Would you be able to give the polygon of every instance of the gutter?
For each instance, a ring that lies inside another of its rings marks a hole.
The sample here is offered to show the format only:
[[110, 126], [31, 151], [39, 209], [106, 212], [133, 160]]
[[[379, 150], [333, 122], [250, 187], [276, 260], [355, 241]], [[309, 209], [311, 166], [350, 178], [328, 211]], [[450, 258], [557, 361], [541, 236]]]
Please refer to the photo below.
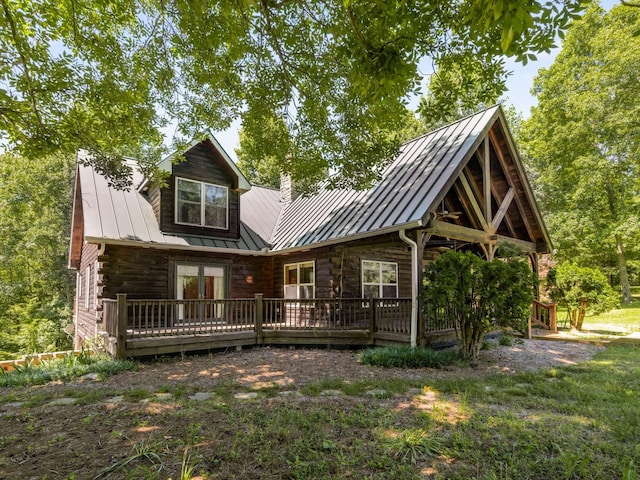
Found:
[[412, 301], [411, 310], [411, 322], [410, 335], [411, 347], [414, 348], [417, 346], [418, 310], [418, 265], [419, 261], [418, 256], [418, 246], [416, 242], [406, 236], [406, 229], [404, 228], [399, 231], [399, 238], [410, 246], [412, 270], [411, 275], [411, 287], [412, 291], [411, 296]]

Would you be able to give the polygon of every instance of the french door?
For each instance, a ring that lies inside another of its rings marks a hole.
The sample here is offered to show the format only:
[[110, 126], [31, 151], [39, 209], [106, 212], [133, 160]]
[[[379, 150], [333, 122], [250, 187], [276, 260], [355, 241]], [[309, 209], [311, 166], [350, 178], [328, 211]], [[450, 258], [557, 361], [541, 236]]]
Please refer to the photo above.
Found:
[[[225, 270], [223, 266], [197, 264], [176, 264], [176, 299], [187, 301], [178, 305], [178, 318], [183, 321], [204, 320], [222, 320], [224, 310], [222, 302], [215, 302], [215, 300], [223, 300], [225, 296]], [[204, 300], [199, 302], [195, 300]]]

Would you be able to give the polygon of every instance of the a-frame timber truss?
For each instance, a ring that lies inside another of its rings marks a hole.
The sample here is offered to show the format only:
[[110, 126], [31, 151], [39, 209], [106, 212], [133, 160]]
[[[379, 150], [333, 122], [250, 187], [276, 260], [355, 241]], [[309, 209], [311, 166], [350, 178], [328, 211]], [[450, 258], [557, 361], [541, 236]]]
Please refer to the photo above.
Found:
[[488, 260], [492, 260], [499, 245], [511, 244], [532, 257], [532, 263], [537, 263], [533, 257], [538, 253], [547, 253], [550, 243], [522, 165], [502, 117], [498, 117], [474, 149], [470, 153], [468, 159], [461, 167], [457, 177], [453, 178], [446, 193], [440, 197], [439, 203], [430, 213], [431, 217], [426, 229], [422, 230], [425, 248], [431, 238], [437, 237], [478, 245]]

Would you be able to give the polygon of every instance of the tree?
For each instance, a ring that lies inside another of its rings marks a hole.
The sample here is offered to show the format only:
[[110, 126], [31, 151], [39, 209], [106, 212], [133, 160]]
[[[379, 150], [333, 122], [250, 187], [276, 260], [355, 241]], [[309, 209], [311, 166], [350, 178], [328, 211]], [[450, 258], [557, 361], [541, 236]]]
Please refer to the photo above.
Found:
[[74, 162], [67, 157], [52, 156], [32, 161], [12, 154], [0, 155], [0, 259], [0, 357], [18, 353], [31, 353], [35, 351], [58, 350], [71, 347], [71, 342], [62, 329], [71, 321], [71, 309], [74, 288], [74, 277], [67, 268], [67, 255], [72, 202], [71, 197]]
[[425, 267], [423, 294], [424, 313], [426, 318], [436, 318], [443, 310], [454, 318], [460, 352], [464, 358], [476, 359], [485, 334], [497, 326], [505, 327], [510, 326], [522, 331], [526, 328], [534, 293], [535, 280], [527, 262], [517, 257], [497, 258], [489, 263], [470, 252], [461, 253], [450, 250]]
[[588, 310], [596, 314], [608, 311], [617, 306], [618, 302], [617, 296], [602, 272], [592, 268], [578, 266], [568, 263], [564, 263], [549, 271], [547, 278], [552, 300], [563, 303], [567, 307], [571, 327], [577, 330], [582, 330], [584, 318]]
[[640, 10], [621, 7], [613, 8], [608, 14], [598, 7], [591, 7], [583, 18], [570, 27], [560, 53], [551, 68], [541, 71], [535, 81], [534, 92], [538, 99], [538, 106], [533, 108], [531, 118], [524, 123], [520, 139], [540, 203], [561, 259], [574, 258], [579, 264], [607, 266], [614, 260], [624, 302], [632, 301], [627, 270], [627, 255], [640, 253], [640, 122], [640, 104], [637, 93], [640, 89], [640, 79], [636, 73], [640, 68], [640, 36], [634, 35], [640, 27]]
[[[389, 133], [396, 131], [405, 112], [406, 96], [419, 93], [422, 76], [417, 64], [428, 57], [436, 72], [430, 84], [431, 98], [440, 108], [472, 89], [480, 102], [504, 89], [506, 56], [524, 63], [554, 46], [554, 39], [581, 10], [580, 0], [552, 0], [545, 2], [488, 0], [451, 2], [385, 2], [366, 0], [256, 0], [210, 2], [199, 0], [97, 0], [85, 5], [74, 0], [0, 0], [0, 131], [4, 141], [30, 158], [56, 151], [71, 153], [82, 147], [95, 155], [91, 161], [123, 187], [130, 169], [123, 161], [124, 154], [145, 159], [144, 171], [152, 172], [154, 159], [160, 158], [161, 128], [173, 120], [178, 140], [190, 141], [207, 128], [226, 129], [236, 117], [242, 117], [245, 137], [261, 138], [263, 125], [277, 117], [287, 127], [264, 146], [266, 156], [276, 158], [284, 171], [309, 184], [324, 178], [326, 171], [336, 171], [334, 185], [362, 186], [374, 179], [398, 147], [398, 139]], [[467, 78], [454, 77], [465, 70], [475, 72]], [[287, 156], [277, 155], [285, 144]]]

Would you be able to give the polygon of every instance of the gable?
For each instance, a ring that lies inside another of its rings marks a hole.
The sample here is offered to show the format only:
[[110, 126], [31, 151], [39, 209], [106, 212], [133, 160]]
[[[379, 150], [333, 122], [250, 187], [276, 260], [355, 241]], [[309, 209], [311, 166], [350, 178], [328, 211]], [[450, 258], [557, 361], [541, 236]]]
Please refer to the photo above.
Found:
[[[171, 165], [171, 173], [167, 181], [167, 186], [161, 189], [159, 199], [160, 204], [158, 210], [160, 227], [163, 232], [209, 237], [236, 239], [240, 236], [240, 193], [238, 189], [241, 180], [227, 164], [223, 156], [208, 139], [192, 146], [184, 155], [184, 161]], [[224, 211], [221, 215], [226, 217], [226, 221], [222, 218], [217, 224], [206, 224], [205, 219], [197, 219], [198, 226], [193, 224], [193, 219], [185, 220], [179, 217], [179, 199], [178, 192], [180, 184], [192, 186], [196, 188], [202, 187], [201, 202], [206, 198], [204, 188], [219, 191], [224, 197]]]
[[[404, 144], [395, 160], [383, 171], [381, 182], [367, 191], [321, 189], [316, 195], [296, 199], [283, 213], [273, 236], [274, 250], [298, 249], [317, 244], [337, 242], [382, 234], [403, 229], [428, 229], [443, 223], [459, 226], [460, 230], [449, 227], [445, 234], [481, 241], [486, 235], [513, 238], [528, 251], [549, 251], [550, 242], [525, 174], [507, 128], [501, 108], [497, 106], [465, 118]], [[488, 145], [490, 173], [487, 185], [489, 207], [485, 209], [485, 181], [482, 175], [484, 145]], [[458, 219], [438, 218], [438, 212], [447, 209], [460, 212]], [[497, 216], [503, 217], [493, 232], [490, 227], [484, 233], [483, 224], [490, 225]], [[513, 198], [504, 202], [511, 186]], [[499, 210], [504, 203], [505, 212]]]

